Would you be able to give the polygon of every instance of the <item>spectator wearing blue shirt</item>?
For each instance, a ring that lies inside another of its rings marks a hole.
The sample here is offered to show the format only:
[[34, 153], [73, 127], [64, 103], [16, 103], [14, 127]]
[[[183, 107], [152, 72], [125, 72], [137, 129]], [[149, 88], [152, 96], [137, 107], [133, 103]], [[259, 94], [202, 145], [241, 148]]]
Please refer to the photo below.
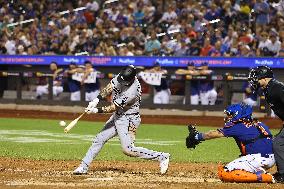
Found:
[[159, 40], [158, 40], [155, 32], [151, 32], [151, 34], [150, 39], [146, 41], [145, 46], [145, 52], [149, 55], [154, 54], [158, 52], [159, 52], [160, 48], [161, 48], [161, 44]]
[[139, 24], [143, 24], [144, 19], [145, 15], [144, 11], [143, 13], [143, 8], [141, 5], [140, 8], [139, 6], [137, 10], [134, 14], [134, 18], [136, 23]]
[[269, 13], [270, 11], [269, 4], [263, 0], [257, 0], [254, 6], [254, 10], [256, 15], [256, 24], [262, 25], [266, 25], [269, 24]]

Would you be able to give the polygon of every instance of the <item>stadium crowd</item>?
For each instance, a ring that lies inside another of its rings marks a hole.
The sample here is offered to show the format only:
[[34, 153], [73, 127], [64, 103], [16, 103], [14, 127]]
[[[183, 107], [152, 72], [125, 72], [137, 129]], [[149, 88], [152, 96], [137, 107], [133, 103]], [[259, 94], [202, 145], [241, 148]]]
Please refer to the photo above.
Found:
[[[72, 55], [82, 52], [86, 52], [90, 55], [111, 55], [130, 56], [149, 55], [172, 56], [264, 56], [284, 56], [284, 0], [273, 1], [259, 0], [204, 0], [200, 1], [190, 0], [127, 0], [107, 1], [99, 0], [95, 1], [89, 0], [72, 1], [62, 0], [17, 1], [11, 0], [2, 0], [0, 4], [0, 54], [19, 54], [24, 55], [45, 54]], [[34, 18], [32, 22], [11, 26], [9, 24]], [[79, 7], [87, 7], [80, 11], [73, 11]], [[70, 10], [64, 14], [59, 12]]]

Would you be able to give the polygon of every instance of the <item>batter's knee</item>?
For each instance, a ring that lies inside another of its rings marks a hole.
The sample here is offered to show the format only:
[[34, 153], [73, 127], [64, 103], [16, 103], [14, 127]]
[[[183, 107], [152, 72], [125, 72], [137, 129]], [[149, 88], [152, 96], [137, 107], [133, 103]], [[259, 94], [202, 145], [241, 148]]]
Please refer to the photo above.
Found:
[[137, 155], [133, 149], [133, 146], [126, 146], [122, 148], [123, 153], [128, 156], [134, 157], [138, 156]]
[[103, 144], [107, 141], [105, 140], [101, 137], [101, 136], [97, 135], [93, 140], [93, 143], [98, 144]]

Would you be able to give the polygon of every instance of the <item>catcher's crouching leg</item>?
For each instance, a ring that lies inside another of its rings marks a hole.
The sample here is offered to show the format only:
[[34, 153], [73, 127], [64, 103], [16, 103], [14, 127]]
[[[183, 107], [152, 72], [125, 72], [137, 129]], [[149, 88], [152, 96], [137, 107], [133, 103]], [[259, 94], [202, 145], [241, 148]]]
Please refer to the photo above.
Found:
[[226, 171], [222, 165], [219, 165], [218, 168], [218, 175], [221, 181], [222, 180], [224, 182], [235, 182], [250, 183], [255, 182], [270, 183], [274, 183], [275, 181], [272, 175], [268, 173], [258, 172], [260, 173], [253, 173], [242, 170], [240, 170]]

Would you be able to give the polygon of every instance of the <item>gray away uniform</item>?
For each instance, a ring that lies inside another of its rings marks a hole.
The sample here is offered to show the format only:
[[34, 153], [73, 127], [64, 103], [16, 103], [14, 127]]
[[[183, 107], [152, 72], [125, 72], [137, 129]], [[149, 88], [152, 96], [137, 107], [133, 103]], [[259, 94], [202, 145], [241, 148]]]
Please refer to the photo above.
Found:
[[100, 133], [98, 133], [94, 139], [92, 144], [82, 162], [89, 166], [94, 158], [98, 155], [104, 144], [110, 139], [118, 135], [121, 143], [122, 149], [125, 154], [129, 156], [147, 159], [162, 161], [167, 157], [167, 153], [159, 152], [147, 149], [142, 147], [138, 147], [134, 146], [135, 136], [136, 131], [140, 124], [141, 120], [139, 112], [139, 108], [141, 100], [141, 87], [137, 77], [131, 86], [127, 86], [121, 85], [117, 80], [117, 76], [111, 80], [113, 90], [112, 95], [112, 101], [118, 108], [106, 123], [104, 127]]

